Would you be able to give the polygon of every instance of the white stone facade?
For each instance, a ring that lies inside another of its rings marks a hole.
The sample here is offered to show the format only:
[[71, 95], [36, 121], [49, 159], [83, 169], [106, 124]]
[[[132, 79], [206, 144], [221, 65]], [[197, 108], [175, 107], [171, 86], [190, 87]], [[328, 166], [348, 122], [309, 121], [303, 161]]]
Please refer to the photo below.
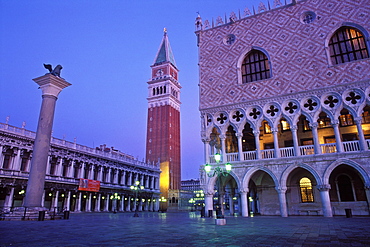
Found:
[[[333, 215], [344, 215], [349, 208], [355, 215], [369, 215], [370, 189], [370, 120], [369, 116], [370, 104], [370, 35], [370, 7], [367, 1], [332, 1], [304, 0], [290, 3], [284, 6], [278, 1], [274, 1], [274, 9], [268, 10], [262, 4], [253, 16], [246, 9], [245, 16], [237, 18], [235, 14], [227, 21], [219, 21], [212, 27], [198, 15], [196, 23], [199, 52], [200, 88], [201, 138], [205, 145], [205, 164], [210, 164], [213, 170], [229, 162], [233, 166], [228, 176], [210, 177], [201, 167], [201, 180], [205, 194], [206, 211], [214, 209], [214, 204], [220, 204], [224, 213], [229, 209], [232, 214], [236, 208], [244, 217], [250, 214], [273, 215], [323, 215], [329, 217]], [[359, 44], [362, 53], [353, 60], [351, 52], [336, 52], [334, 47], [341, 30], [356, 32], [359, 38], [352, 38], [338, 45], [351, 44], [354, 51]], [[222, 162], [216, 163], [214, 153], [222, 154]], [[347, 56], [350, 61], [336, 62], [343, 58]]]
[[[138, 211], [159, 211], [159, 176], [160, 172], [158, 164], [149, 164], [138, 160], [133, 157], [103, 145], [98, 148], [93, 148], [80, 145], [75, 142], [70, 142], [52, 137], [46, 174], [43, 207], [53, 212], [70, 211], [76, 212], [125, 211], [135, 211], [135, 198], [138, 202]], [[33, 143], [36, 133], [22, 128], [11, 126], [6, 123], [0, 123], [0, 210], [7, 212], [23, 205], [32, 156]], [[80, 178], [100, 181], [100, 192], [78, 191]], [[134, 184], [137, 180], [144, 188], [137, 193], [129, 187]]]

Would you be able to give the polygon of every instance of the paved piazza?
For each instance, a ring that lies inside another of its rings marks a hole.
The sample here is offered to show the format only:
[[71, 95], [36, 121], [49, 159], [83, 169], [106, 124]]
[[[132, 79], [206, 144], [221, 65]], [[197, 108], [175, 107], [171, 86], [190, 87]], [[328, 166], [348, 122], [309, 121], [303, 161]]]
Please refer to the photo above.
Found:
[[71, 215], [69, 220], [41, 221], [0, 221], [0, 246], [144, 246], [273, 246], [370, 246], [370, 217], [355, 217], [351, 218], [339, 217], [329, 218], [310, 216], [281, 218], [277, 216], [260, 216], [251, 218], [235, 217], [226, 217], [227, 225], [221, 226], [215, 225], [215, 220], [210, 218], [200, 218], [198, 213], [164, 213], [140, 212], [140, 217], [135, 218], [132, 213], [76, 213]]

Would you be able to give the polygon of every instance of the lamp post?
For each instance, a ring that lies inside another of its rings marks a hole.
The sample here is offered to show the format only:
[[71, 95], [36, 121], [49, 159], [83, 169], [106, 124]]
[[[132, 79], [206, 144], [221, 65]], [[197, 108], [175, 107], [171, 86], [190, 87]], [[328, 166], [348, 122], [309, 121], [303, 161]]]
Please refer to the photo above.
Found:
[[135, 212], [134, 217], [139, 217], [138, 212], [137, 214], [138, 210], [138, 192], [141, 188], [141, 190], [144, 189], [144, 186], [140, 186], [140, 181], [135, 181], [134, 185], [130, 186], [131, 190], [135, 191]]
[[[204, 167], [204, 169], [209, 177], [214, 177], [216, 174], [218, 178], [219, 177], [217, 180], [218, 193], [219, 197], [218, 199], [219, 203], [218, 207], [216, 210], [216, 215], [217, 219], [223, 219], [224, 217], [222, 213], [220, 202], [220, 196], [221, 198], [220, 191], [220, 177], [223, 176], [227, 176], [230, 172], [232, 168], [231, 164], [230, 163], [226, 163], [224, 167], [220, 166], [219, 163], [221, 160], [221, 155], [218, 153], [217, 152], [214, 156], [215, 160], [217, 164], [216, 166], [212, 166], [208, 164], [207, 163]], [[227, 224], [223, 222], [219, 224]], [[212, 169], [213, 167], [213, 171]]]
[[113, 200], [113, 213], [116, 213], [117, 211], [117, 200], [120, 200], [120, 195], [119, 197], [118, 193], [113, 193], [115, 194], [111, 195], [110, 199]]

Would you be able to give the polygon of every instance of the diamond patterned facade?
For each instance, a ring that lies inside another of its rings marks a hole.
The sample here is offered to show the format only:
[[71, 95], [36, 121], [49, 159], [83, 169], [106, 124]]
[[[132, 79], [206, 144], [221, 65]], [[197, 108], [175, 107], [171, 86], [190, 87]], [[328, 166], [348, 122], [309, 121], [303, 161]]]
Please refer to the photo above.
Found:
[[[282, 5], [280, 1], [274, 1], [272, 10], [261, 3], [253, 16], [247, 8], [244, 16], [237, 18], [233, 12], [228, 20], [219, 19], [213, 27], [199, 16], [196, 20], [196, 33], [199, 49], [201, 133], [202, 140], [205, 144], [205, 163], [215, 168], [229, 162], [234, 166], [228, 176], [211, 176], [201, 169], [201, 178], [206, 196], [206, 211], [220, 207], [222, 212], [234, 214], [236, 207], [243, 216], [254, 214], [287, 216], [291, 215], [314, 214], [330, 217], [334, 215], [345, 215], [345, 209], [351, 209], [355, 215], [369, 215], [370, 187], [369, 167], [370, 122], [368, 118], [370, 102], [370, 61], [369, 57], [370, 7], [366, 0], [327, 1], [305, 0]], [[341, 30], [344, 26], [351, 32], [348, 39], [342, 38]], [[217, 152], [223, 156], [221, 163], [217, 163], [213, 157]], [[262, 54], [268, 59], [251, 57], [252, 51]], [[334, 54], [349, 60], [337, 63]], [[246, 75], [256, 79], [245, 82]], [[305, 187], [305, 177], [310, 185]]]

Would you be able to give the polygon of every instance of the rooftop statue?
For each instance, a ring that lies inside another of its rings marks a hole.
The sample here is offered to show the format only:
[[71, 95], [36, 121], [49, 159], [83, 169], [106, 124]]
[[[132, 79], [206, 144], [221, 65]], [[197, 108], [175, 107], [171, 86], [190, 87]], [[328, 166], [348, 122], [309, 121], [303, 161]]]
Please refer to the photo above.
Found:
[[61, 77], [60, 76], [60, 74], [63, 67], [61, 65], [57, 65], [54, 69], [52, 69], [52, 65], [48, 64], [44, 64], [44, 67], [49, 70], [49, 73], [55, 76]]

